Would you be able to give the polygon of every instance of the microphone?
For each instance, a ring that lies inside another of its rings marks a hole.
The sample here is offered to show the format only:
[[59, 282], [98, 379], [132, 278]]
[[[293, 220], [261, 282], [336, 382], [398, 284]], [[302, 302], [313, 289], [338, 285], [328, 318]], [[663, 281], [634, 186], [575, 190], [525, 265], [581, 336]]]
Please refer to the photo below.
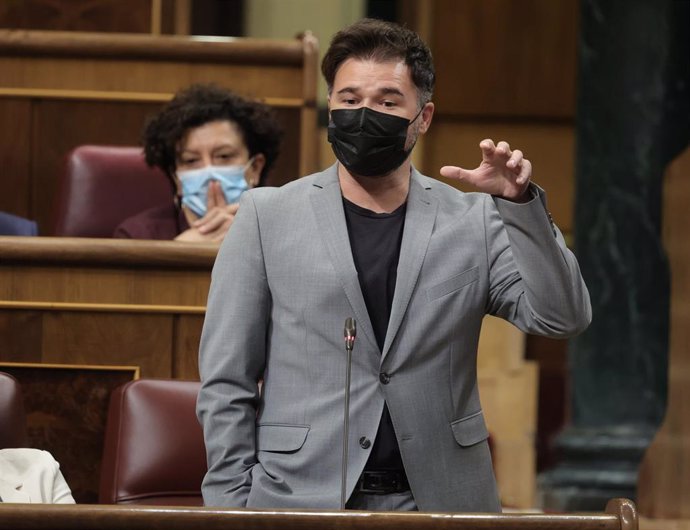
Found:
[[345, 510], [347, 486], [346, 484], [347, 478], [348, 450], [349, 426], [350, 379], [351, 375], [352, 352], [356, 336], [356, 322], [353, 318], [349, 317], [345, 321], [344, 330], [344, 334], [346, 354], [346, 369], [345, 392], [344, 410], [343, 433], [343, 448], [341, 478], [341, 509]]
[[349, 317], [345, 320], [344, 334], [346, 349], [351, 352], [353, 348], [356, 335], [356, 322], [353, 318]]

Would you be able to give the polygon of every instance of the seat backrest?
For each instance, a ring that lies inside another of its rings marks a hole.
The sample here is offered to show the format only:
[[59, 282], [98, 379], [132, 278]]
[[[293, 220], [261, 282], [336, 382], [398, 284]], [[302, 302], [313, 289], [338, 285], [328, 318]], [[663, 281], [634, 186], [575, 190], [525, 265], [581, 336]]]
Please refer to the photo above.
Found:
[[145, 162], [142, 149], [137, 147], [82, 145], [68, 153], [56, 200], [54, 236], [111, 238], [117, 226], [126, 219], [149, 208], [156, 207], [172, 200], [171, 184], [165, 174], [157, 168], [151, 168]]
[[133, 504], [199, 506], [203, 504], [201, 493], [201, 483], [207, 469], [202, 430], [196, 416], [196, 402], [200, 383], [190, 381], [141, 379], [121, 385], [112, 393], [107, 420], [101, 473], [99, 502], [103, 504]]
[[24, 404], [20, 385], [16, 379], [11, 375], [4, 372], [0, 372], [0, 449], [10, 448], [25, 447], [26, 439], [26, 422]]

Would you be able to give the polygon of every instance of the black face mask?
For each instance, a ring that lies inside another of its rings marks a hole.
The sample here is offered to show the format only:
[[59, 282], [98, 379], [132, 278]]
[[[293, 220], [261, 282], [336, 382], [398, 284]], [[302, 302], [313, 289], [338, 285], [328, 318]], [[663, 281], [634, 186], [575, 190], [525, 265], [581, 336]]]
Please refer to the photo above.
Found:
[[331, 111], [331, 121], [328, 126], [328, 138], [336, 157], [352, 174], [371, 177], [388, 174], [398, 168], [406, 160], [412, 149], [405, 150], [408, 127], [419, 115], [412, 120], [389, 114], [375, 111], [365, 106], [355, 109], [339, 109]]

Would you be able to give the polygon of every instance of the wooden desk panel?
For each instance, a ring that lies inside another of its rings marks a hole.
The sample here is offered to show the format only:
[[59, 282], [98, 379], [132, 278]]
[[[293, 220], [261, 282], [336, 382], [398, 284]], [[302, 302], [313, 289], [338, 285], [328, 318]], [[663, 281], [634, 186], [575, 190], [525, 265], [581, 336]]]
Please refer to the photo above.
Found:
[[101, 365], [134, 365], [140, 367], [142, 377], [194, 379], [198, 377], [197, 362], [199, 341], [210, 280], [210, 273], [217, 250], [217, 245], [189, 245], [167, 242], [57, 238], [22, 238], [0, 237], [0, 341], [4, 346], [0, 352], [0, 360], [21, 362], [70, 363]]

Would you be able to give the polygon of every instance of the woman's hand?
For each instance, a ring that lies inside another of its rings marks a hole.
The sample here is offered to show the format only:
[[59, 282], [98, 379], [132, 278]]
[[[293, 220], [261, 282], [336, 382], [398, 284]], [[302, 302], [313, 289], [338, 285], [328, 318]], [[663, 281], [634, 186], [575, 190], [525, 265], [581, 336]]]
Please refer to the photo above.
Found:
[[219, 182], [214, 181], [209, 184], [207, 200], [207, 213], [202, 217], [192, 222], [190, 228], [179, 235], [174, 239], [178, 241], [199, 242], [205, 241], [207, 242], [222, 241], [230, 227], [239, 208], [239, 203], [227, 204]]

